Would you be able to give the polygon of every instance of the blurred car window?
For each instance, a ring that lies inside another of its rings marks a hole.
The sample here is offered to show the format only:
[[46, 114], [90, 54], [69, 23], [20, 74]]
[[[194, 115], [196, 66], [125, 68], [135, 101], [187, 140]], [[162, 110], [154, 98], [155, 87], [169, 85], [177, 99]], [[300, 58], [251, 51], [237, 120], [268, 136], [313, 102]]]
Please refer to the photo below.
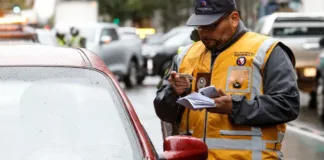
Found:
[[114, 28], [111, 28], [107, 29], [103, 29], [101, 36], [110, 36], [112, 39], [112, 41], [118, 40], [118, 35], [115, 29]]
[[135, 132], [128, 116], [111, 80], [104, 75], [96, 71], [78, 68], [42, 67], [1, 67], [0, 78], [0, 123], [1, 127], [0, 138], [0, 155], [1, 159], [21, 160], [42, 159], [72, 159], [125, 159], [129, 160], [136, 159], [143, 159], [141, 148]]
[[186, 45], [185, 42], [188, 42], [186, 43], [191, 42], [187, 40], [190, 40], [190, 33], [192, 32], [182, 32], [172, 37], [163, 43], [163, 45], [168, 47], [177, 46]]
[[277, 27], [273, 29], [273, 35], [276, 36], [280, 37], [293, 36], [297, 36], [301, 37], [306, 36], [315, 36], [324, 35], [324, 27]]

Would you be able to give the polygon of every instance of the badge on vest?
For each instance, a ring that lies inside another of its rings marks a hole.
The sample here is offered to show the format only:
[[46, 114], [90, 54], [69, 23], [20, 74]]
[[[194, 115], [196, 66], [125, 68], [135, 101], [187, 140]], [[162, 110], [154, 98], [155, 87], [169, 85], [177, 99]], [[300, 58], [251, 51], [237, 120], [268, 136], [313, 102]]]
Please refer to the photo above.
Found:
[[229, 67], [228, 72], [227, 80], [226, 85], [226, 92], [239, 93], [250, 93], [251, 87], [252, 69], [251, 67], [235, 66], [231, 66], [233, 67]]
[[196, 82], [195, 91], [198, 92], [198, 90], [205, 87], [210, 86], [210, 84], [211, 74], [209, 73], [197, 73], [197, 77], [196, 80], [197, 80]]
[[244, 66], [246, 63], [246, 58], [244, 57], [239, 57], [236, 62], [238, 66]]

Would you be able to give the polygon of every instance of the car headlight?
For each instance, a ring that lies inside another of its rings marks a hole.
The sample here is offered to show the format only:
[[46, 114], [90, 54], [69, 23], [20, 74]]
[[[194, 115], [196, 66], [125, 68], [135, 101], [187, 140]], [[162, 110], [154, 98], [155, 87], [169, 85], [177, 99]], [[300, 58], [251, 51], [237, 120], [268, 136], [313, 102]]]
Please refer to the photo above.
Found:
[[316, 68], [312, 67], [308, 67], [310, 68], [304, 68], [303, 71], [303, 75], [306, 77], [316, 77], [317, 72]]

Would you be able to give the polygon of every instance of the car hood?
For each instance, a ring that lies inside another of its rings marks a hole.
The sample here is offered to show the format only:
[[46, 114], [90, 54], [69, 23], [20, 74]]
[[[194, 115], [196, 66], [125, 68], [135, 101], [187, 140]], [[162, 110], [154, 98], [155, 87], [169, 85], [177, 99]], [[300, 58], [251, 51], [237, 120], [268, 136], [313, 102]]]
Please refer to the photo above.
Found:
[[157, 54], [176, 54], [178, 50], [178, 48], [181, 46], [171, 46], [155, 45], [143, 45], [142, 51], [143, 55], [147, 55], [154, 56]]

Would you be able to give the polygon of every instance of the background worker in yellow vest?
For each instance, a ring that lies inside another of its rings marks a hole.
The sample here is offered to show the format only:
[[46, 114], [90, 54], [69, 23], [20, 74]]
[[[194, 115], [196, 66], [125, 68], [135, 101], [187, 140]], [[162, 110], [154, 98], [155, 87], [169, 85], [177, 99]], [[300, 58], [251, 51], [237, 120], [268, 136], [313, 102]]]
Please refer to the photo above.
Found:
[[65, 38], [65, 34], [59, 31], [56, 31], [56, 36], [57, 44], [62, 47], [66, 45]]
[[77, 28], [73, 27], [71, 27], [70, 30], [70, 34], [71, 36], [69, 40], [68, 45], [71, 47], [77, 48], [78, 47], [85, 48], [85, 39], [79, 34], [79, 30]]
[[[163, 121], [174, 125], [167, 129], [172, 129], [172, 134], [176, 133], [175, 129], [203, 140], [209, 148], [209, 160], [250, 160], [283, 159], [281, 146], [285, 133], [285, 123], [293, 120], [298, 117], [300, 104], [299, 93], [296, 80], [296, 74], [294, 70], [295, 60], [293, 53], [287, 46], [273, 38], [248, 31], [241, 20], [234, 0], [196, 0], [194, 13], [186, 23], [191, 26], [197, 26], [201, 41], [195, 43], [179, 54], [172, 64], [170, 72], [157, 92], [154, 105], [157, 116]], [[208, 110], [194, 111], [178, 105], [175, 101], [180, 97], [210, 85], [216, 86], [221, 96], [214, 99], [216, 107]], [[185, 73], [190, 74], [196, 78], [190, 83], [188, 79], [179, 77], [178, 73]]]

